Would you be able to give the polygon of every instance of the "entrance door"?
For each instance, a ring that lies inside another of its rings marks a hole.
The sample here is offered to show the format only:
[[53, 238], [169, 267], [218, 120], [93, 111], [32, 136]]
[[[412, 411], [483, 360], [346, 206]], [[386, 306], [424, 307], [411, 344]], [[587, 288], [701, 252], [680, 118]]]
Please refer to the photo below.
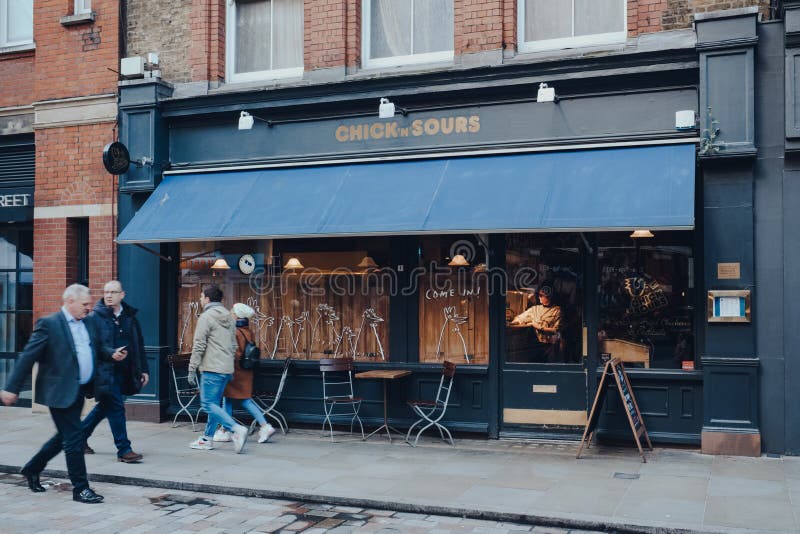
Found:
[[581, 234], [520, 234], [507, 236], [505, 252], [508, 287], [506, 299], [505, 349], [501, 366], [502, 399], [501, 422], [501, 435], [528, 434], [544, 434], [554, 437], [571, 437], [581, 431], [587, 416], [587, 377], [586, 368], [584, 267], [588, 248]]
[[[33, 263], [33, 229], [22, 227], [0, 227], [0, 384], [5, 384], [14, 367], [17, 356], [30, 336], [32, 329]], [[30, 378], [24, 384], [17, 406], [31, 406], [31, 391]]]

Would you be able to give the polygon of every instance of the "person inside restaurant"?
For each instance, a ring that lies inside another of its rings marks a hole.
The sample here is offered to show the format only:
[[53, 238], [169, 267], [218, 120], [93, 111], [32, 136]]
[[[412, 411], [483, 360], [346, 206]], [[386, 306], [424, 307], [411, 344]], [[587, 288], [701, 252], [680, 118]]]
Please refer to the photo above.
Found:
[[527, 297], [532, 305], [514, 318], [511, 322], [511, 326], [527, 326], [532, 328], [535, 334], [535, 340], [533, 349], [535, 361], [551, 363], [563, 363], [565, 358], [566, 340], [564, 333], [564, 327], [568, 322], [565, 318], [562, 308], [556, 301], [556, 296], [552, 280], [545, 280]]

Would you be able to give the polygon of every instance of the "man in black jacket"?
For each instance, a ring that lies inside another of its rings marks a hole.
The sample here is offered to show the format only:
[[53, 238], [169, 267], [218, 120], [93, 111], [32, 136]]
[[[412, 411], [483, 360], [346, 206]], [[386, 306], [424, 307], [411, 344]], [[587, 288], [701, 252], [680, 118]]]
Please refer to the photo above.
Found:
[[[112, 389], [108, 395], [98, 395], [98, 402], [94, 408], [82, 421], [86, 441], [103, 418], [107, 417], [117, 449], [118, 461], [126, 463], [139, 463], [144, 456], [133, 451], [127, 435], [125, 407], [125, 396], [137, 394], [149, 382], [149, 370], [146, 358], [141, 328], [136, 317], [137, 310], [124, 301], [125, 293], [120, 282], [113, 280], [104, 285], [104, 297], [95, 305], [92, 316], [96, 318], [103, 345], [119, 348], [126, 352], [127, 357], [114, 363]], [[86, 442], [84, 451], [89, 454], [95, 453]]]
[[5, 390], [0, 391], [0, 400], [6, 405], [14, 405], [24, 381], [30, 374], [34, 363], [39, 362], [35, 385], [35, 402], [49, 407], [57, 432], [22, 469], [21, 473], [26, 476], [29, 488], [34, 492], [42, 492], [46, 490], [39, 482], [40, 473], [51, 459], [64, 449], [69, 477], [73, 486], [73, 500], [84, 503], [99, 503], [104, 499], [89, 487], [83, 451], [84, 438], [80, 418], [85, 399], [110, 388], [110, 375], [107, 371], [111, 357], [117, 359], [123, 356], [118, 352], [111, 353], [110, 347], [103, 347], [92, 319], [88, 318], [92, 301], [88, 287], [74, 284], [64, 290], [62, 310], [39, 319], [8, 380]]

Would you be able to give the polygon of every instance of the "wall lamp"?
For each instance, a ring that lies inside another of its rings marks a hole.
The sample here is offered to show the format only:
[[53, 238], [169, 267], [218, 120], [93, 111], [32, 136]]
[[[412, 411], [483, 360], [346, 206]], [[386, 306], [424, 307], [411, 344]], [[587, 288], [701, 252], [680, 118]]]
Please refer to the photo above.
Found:
[[539, 88], [537, 94], [537, 103], [550, 102], [554, 103], [558, 102], [558, 98], [555, 93], [555, 88], [549, 87], [547, 83], [540, 83]]
[[249, 130], [253, 128], [254, 122], [256, 119], [266, 123], [268, 127], [272, 127], [273, 125], [272, 121], [266, 120], [259, 117], [253, 115], [245, 111], [241, 111], [238, 124], [238, 130]]
[[403, 116], [407, 116], [408, 112], [405, 108], [398, 106], [385, 97], [380, 99], [378, 114], [380, 119], [394, 118], [396, 111], [399, 111]]

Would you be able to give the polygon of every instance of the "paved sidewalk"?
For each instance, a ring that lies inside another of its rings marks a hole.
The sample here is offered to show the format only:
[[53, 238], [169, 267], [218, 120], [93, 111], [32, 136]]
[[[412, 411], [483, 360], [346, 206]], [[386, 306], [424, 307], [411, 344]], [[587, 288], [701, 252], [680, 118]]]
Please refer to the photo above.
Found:
[[[192, 451], [187, 445], [197, 436], [187, 424], [174, 429], [168, 424], [129, 422], [128, 430], [136, 451], [146, 455], [143, 464], [119, 464], [107, 424], [101, 424], [90, 442], [97, 453], [86, 458], [92, 480], [183, 490], [291, 499], [399, 511], [437, 514], [554, 526], [625, 532], [678, 532], [682, 530], [710, 532], [800, 532], [800, 458], [750, 458], [707, 456], [692, 451], [658, 448], [648, 454], [648, 464], [641, 463], [636, 449], [593, 447], [579, 460], [575, 459], [577, 444], [458, 439], [454, 448], [428, 438], [416, 448], [375, 436], [365, 443], [340, 434], [333, 444], [316, 430], [294, 430], [285, 436], [278, 433], [268, 445], [249, 441], [243, 454], [237, 456], [227, 442], [213, 451]], [[18, 408], [0, 408], [0, 472], [19, 468], [54, 431], [49, 416]], [[51, 475], [64, 475], [65, 466], [62, 454], [49, 465]]]

